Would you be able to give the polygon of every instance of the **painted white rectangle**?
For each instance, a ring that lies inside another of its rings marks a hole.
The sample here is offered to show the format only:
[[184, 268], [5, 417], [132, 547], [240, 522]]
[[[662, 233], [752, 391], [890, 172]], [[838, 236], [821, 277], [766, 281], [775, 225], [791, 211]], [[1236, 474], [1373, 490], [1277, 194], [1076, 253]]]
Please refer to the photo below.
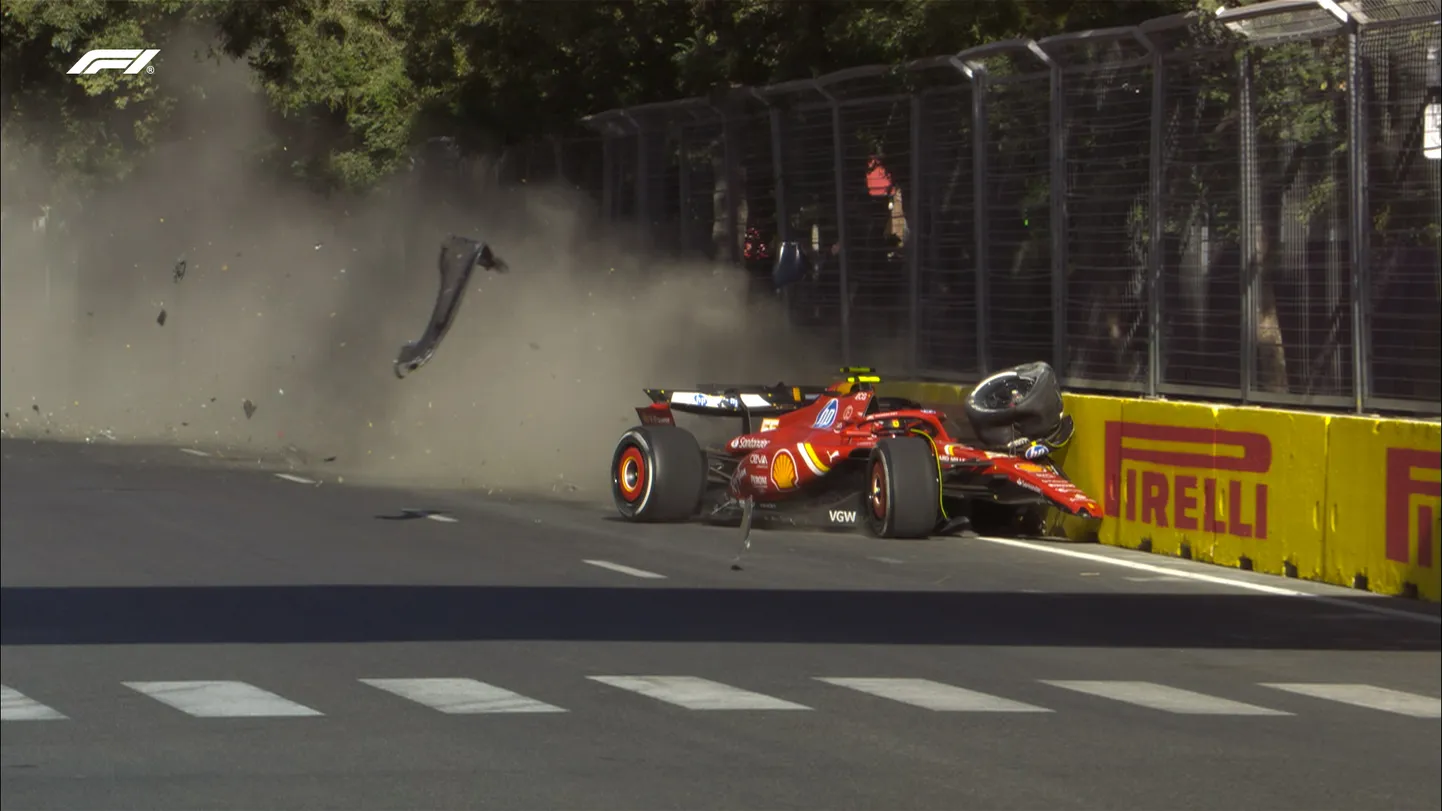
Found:
[[234, 681], [159, 681], [155, 682], [124, 682], [125, 686], [195, 717], [210, 718], [262, 717], [296, 717], [319, 716], [323, 713], [244, 682]]
[[7, 686], [0, 686], [0, 721], [65, 720], [66, 716], [50, 707], [39, 702]]
[[592, 680], [691, 710], [810, 710], [810, 707], [700, 678], [685, 676], [590, 676]]
[[1442, 719], [1442, 699], [1363, 684], [1269, 683], [1262, 686], [1306, 696], [1419, 718]]
[[558, 713], [566, 710], [525, 696], [506, 689], [468, 678], [420, 678], [416, 679], [360, 679], [361, 682], [447, 714], [530, 713]]
[[664, 575], [602, 560], [583, 560], [584, 563], [601, 568], [635, 577], [645, 579], [666, 579]]
[[930, 710], [944, 712], [1048, 713], [1053, 710], [925, 679], [907, 678], [825, 678], [817, 677], [819, 681]]
[[1149, 682], [1131, 681], [1054, 681], [1042, 680], [1045, 684], [1166, 712], [1193, 715], [1288, 716], [1289, 713]]

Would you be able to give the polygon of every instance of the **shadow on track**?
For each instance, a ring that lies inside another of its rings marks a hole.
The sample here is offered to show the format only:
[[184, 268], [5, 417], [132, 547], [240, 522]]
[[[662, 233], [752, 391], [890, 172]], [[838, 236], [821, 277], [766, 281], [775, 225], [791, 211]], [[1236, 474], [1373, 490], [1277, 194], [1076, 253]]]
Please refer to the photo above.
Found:
[[1253, 595], [1215, 595], [964, 592], [812, 591], [725, 589], [329, 585], [323, 586], [161, 587], [8, 587], [0, 590], [0, 645], [315, 643], [474, 641], [682, 642], [823, 644], [1280, 649], [1437, 652], [1442, 646], [1435, 624], [1386, 619], [1300, 598]]

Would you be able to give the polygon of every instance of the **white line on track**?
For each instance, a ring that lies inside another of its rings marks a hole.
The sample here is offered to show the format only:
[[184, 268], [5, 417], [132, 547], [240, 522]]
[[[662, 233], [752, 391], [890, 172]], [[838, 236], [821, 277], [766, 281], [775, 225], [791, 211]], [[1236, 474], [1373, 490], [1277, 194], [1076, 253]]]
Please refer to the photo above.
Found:
[[582, 560], [586, 564], [613, 571], [635, 577], [645, 579], [666, 579], [664, 575], [659, 574], [602, 560]]
[[447, 714], [520, 713], [545, 713], [566, 712], [561, 708], [521, 695], [509, 690], [467, 678], [425, 678], [421, 679], [360, 679], [364, 683]]
[[235, 681], [163, 681], [159, 682], [124, 682], [125, 686], [194, 717], [211, 718], [261, 717], [295, 717], [318, 716], [323, 713], [246, 683]]
[[1179, 714], [1200, 715], [1287, 716], [1293, 714], [1149, 682], [1108, 681], [1062, 681], [1042, 680], [1045, 684], [1161, 711]]
[[180, 448], [179, 451], [190, 455], [201, 457], [211, 457], [209, 453], [201, 450], [189, 448]]
[[700, 678], [685, 676], [587, 676], [592, 680], [691, 710], [713, 711], [742, 710], [811, 710], [807, 706]]
[[933, 711], [972, 712], [1048, 713], [1052, 710], [925, 679], [901, 678], [850, 678], [816, 677], [820, 681]]
[[1275, 586], [1219, 576], [1173, 567], [1165, 567], [1117, 557], [1081, 551], [1064, 547], [1014, 539], [978, 536], [976, 540], [1110, 565], [1154, 574], [1243, 589], [1279, 596], [1307, 598], [1318, 602], [1358, 611], [1438, 625], [1442, 625], [1442, 617], [1373, 605], [1351, 602], [1332, 597]]
[[317, 481], [296, 475], [283, 473], [276, 473], [275, 476], [280, 479], [296, 483], [312, 485], [318, 484]]
[[458, 523], [459, 519], [437, 511], [412, 508], [402, 508], [401, 513], [416, 517], [422, 517], [426, 519], [444, 523]]
[[1442, 700], [1434, 698], [1363, 684], [1268, 683], [1262, 686], [1307, 696], [1419, 718], [1442, 718]]
[[54, 709], [31, 698], [7, 686], [0, 686], [0, 720], [9, 721], [50, 720], [62, 720], [67, 717]]

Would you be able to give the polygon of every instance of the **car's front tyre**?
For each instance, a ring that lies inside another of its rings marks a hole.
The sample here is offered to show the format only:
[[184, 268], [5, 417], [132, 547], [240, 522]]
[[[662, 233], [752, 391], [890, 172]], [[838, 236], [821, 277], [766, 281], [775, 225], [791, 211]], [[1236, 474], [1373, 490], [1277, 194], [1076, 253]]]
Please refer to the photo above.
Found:
[[871, 533], [882, 538], [926, 538], [936, 529], [940, 512], [940, 475], [937, 460], [928, 441], [918, 437], [899, 437], [880, 440], [868, 458], [865, 499], [865, 513], [867, 526]]

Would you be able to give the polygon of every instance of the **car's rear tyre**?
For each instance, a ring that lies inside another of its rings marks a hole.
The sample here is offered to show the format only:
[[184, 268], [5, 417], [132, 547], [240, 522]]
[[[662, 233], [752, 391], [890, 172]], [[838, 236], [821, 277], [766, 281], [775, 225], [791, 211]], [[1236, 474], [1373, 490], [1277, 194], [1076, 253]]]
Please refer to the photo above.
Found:
[[697, 513], [706, 481], [706, 464], [704, 454], [694, 436], [683, 428], [667, 425], [636, 426], [622, 435], [614, 451], [611, 471], [613, 499], [620, 516], [636, 522], [671, 522], [688, 520]]
[[919, 437], [881, 439], [872, 451], [867, 466], [866, 489], [864, 502], [867, 528], [875, 535], [884, 538], [926, 538], [936, 529], [940, 512], [940, 485], [938, 464], [930, 443]]

